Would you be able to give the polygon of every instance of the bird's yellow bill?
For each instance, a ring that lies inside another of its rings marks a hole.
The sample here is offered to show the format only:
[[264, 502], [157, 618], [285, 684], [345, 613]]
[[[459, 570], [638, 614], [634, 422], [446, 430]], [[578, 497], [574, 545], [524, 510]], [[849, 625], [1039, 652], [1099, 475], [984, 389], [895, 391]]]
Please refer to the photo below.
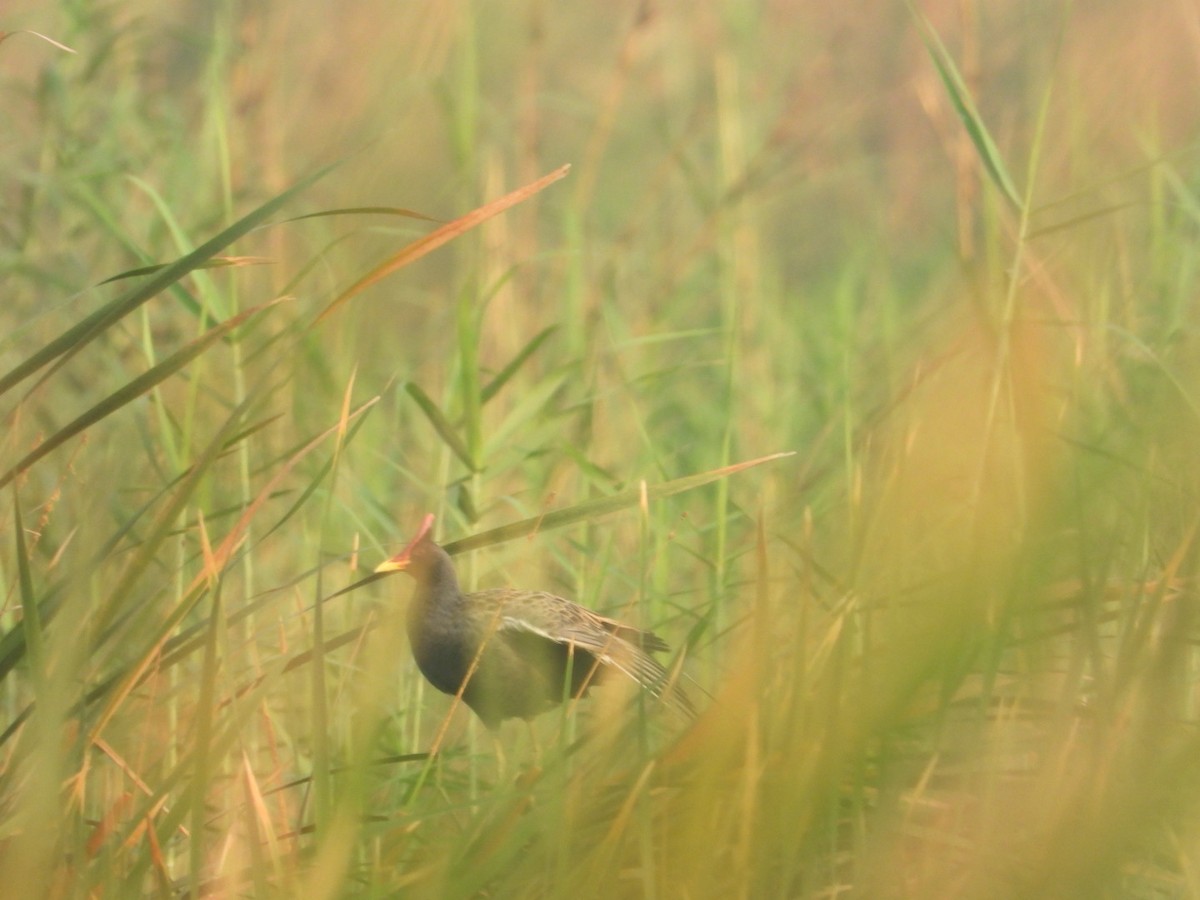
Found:
[[407, 558], [393, 558], [385, 561], [380, 564], [375, 568], [374, 573], [379, 574], [401, 571], [407, 568], [409, 561]]

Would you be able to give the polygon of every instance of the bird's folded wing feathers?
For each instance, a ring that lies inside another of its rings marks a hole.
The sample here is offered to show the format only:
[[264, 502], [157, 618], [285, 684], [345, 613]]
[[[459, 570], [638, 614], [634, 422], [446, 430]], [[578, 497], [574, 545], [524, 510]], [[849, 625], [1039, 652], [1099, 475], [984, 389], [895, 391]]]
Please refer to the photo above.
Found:
[[472, 601], [482, 606], [503, 607], [503, 615], [523, 620], [552, 636], [559, 627], [573, 625], [583, 628], [590, 627], [617, 635], [633, 645], [650, 652], [666, 652], [671, 648], [662, 638], [652, 632], [640, 629], [617, 620], [600, 615], [571, 601], [548, 592], [501, 589], [490, 589], [471, 594]]
[[599, 615], [579, 605], [547, 592], [490, 589], [473, 593], [470, 598], [475, 605], [489, 610], [486, 616], [500, 632], [507, 630], [533, 634], [560, 645], [574, 645], [596, 657], [603, 664], [615, 668], [656, 696], [666, 697], [694, 717], [695, 709], [681, 686], [673, 682], [667, 669], [645, 651], [666, 651], [670, 647], [657, 635]]
[[669, 673], [662, 665], [639, 648], [614, 633], [585, 626], [558, 623], [552, 633], [525, 618], [505, 615], [500, 619], [499, 632], [507, 630], [536, 634], [548, 641], [562, 645], [572, 645], [588, 652], [601, 663], [618, 670], [655, 696], [672, 701], [690, 715], [695, 716], [694, 706], [679, 685], [672, 682]]

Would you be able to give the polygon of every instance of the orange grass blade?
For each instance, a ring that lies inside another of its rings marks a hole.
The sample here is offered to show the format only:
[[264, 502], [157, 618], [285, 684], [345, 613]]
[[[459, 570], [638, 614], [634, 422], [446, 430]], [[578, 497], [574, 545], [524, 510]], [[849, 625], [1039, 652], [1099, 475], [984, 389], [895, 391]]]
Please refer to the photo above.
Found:
[[568, 163], [541, 178], [443, 225], [429, 234], [406, 246], [372, 270], [336, 297], [317, 318], [317, 322], [322, 321], [345, 302], [394, 272], [429, 253], [494, 216], [527, 199], [565, 176], [570, 168]]

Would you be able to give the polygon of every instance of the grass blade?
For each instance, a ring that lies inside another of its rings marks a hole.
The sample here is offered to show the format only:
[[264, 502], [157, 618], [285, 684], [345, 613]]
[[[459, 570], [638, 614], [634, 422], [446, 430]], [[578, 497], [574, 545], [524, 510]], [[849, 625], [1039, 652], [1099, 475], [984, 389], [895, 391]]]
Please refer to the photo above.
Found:
[[[444, 544], [443, 548], [451, 555], [498, 544], [540, 532], [561, 528], [582, 521], [589, 520], [640, 504], [644, 500], [658, 499], [687, 491], [709, 484], [751, 468], [795, 455], [795, 451], [785, 451], [705, 472], [654, 485], [639, 486], [619, 493], [555, 511], [541, 516], [528, 518]], [[373, 573], [324, 598], [324, 603], [388, 576], [392, 573]]]
[[[268, 265], [274, 261], [268, 258], [243, 256], [234, 257], [224, 256], [213, 258], [195, 267], [196, 270], [202, 270], [251, 266]], [[153, 264], [125, 271], [108, 277], [97, 284], [99, 286], [134, 277], [154, 274], [167, 268], [170, 264]]]
[[332, 209], [308, 213], [283, 220], [283, 222], [294, 222], [308, 219], [354, 215], [384, 215], [411, 218], [431, 222], [440, 222], [441, 220], [410, 209], [384, 206], [364, 206]]
[[565, 165], [539, 179], [449, 222], [416, 241], [406, 246], [381, 263], [336, 297], [319, 315], [317, 321], [323, 320], [344, 303], [367, 288], [403, 267], [424, 256], [485, 221], [534, 195], [566, 175], [571, 166]]
[[[90, 734], [99, 736], [122, 701], [136, 686], [151, 664], [157, 660], [170, 635], [206, 592], [206, 585], [226, 569], [243, 540], [251, 522], [295, 466], [330, 435], [339, 432], [346, 423], [355, 419], [377, 402], [376, 397], [359, 407], [332, 427], [321, 432], [288, 459], [260, 490], [212, 553], [204, 571], [199, 572], [184, 592], [185, 600], [177, 606], [159, 632], [159, 638], [142, 653], [140, 662], [129, 668], [119, 685], [115, 686], [104, 711], [99, 716]], [[144, 559], [139, 566], [131, 567], [104, 606], [111, 609], [118, 598], [127, 592], [133, 580], [148, 565], [149, 559]], [[151, 559], [157, 547], [150, 548]]]
[[27, 29], [9, 32], [5, 31], [0, 31], [0, 43], [14, 36], [24, 34], [31, 35], [44, 41], [59, 49], [72, 54], [78, 53], [74, 49], [39, 32]]
[[34, 594], [28, 554], [18, 494], [14, 488], [13, 499], [14, 527], [22, 612], [21, 622], [24, 645], [28, 650], [33, 682], [35, 686], [35, 696], [43, 697], [46, 676], [42, 623], [37, 599]]
[[59, 356], [76, 353], [105, 330], [169, 286], [206, 262], [231, 243], [259, 225], [274, 212], [331, 170], [337, 164], [331, 164], [304, 178], [193, 251], [159, 271], [139, 287], [113, 300], [55, 339], [0, 378], [0, 394], [5, 393], [15, 385]]
[[542, 531], [551, 530], [589, 520], [640, 504], [644, 500], [654, 500], [691, 490], [723, 479], [751, 468], [795, 455], [795, 451], [786, 451], [653, 485], [640, 485], [607, 497], [603, 497], [479, 533], [444, 545], [446, 553], [455, 554], [512, 540]]
[[478, 533], [443, 545], [447, 552], [453, 554], [501, 543], [543, 531], [552, 530], [589, 520], [638, 505], [645, 499], [654, 500], [685, 492], [720, 480], [749, 469], [795, 455], [795, 451], [785, 451], [657, 484], [634, 487], [610, 496], [595, 499]]
[[482, 390], [480, 396], [481, 403], [485, 404], [497, 394], [525, 363], [557, 329], [557, 326], [551, 326], [542, 330], [523, 348], [518, 353]]
[[1024, 204], [999, 151], [971, 98], [970, 93], [957, 67], [928, 19], [909, 2], [909, 9], [917, 24], [921, 38], [951, 101], [992, 181], [1017, 211], [1022, 211]]
[[5, 486], [55, 449], [151, 389], [177, 372], [208, 349], [212, 344], [256, 314], [281, 301], [275, 300], [246, 310], [215, 327], [80, 415], [30, 452], [0, 477], [0, 488]]
[[447, 445], [471, 472], [477, 471], [469, 450], [455, 431], [454, 427], [428, 395], [416, 383], [410, 382], [405, 385], [405, 390], [416, 402], [440, 436]]

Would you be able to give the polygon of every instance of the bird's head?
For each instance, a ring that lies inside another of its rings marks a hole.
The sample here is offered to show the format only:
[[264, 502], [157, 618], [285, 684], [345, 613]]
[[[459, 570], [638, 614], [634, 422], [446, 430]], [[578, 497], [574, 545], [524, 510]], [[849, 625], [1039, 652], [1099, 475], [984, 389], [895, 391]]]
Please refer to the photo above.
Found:
[[378, 565], [374, 571], [378, 574], [405, 571], [417, 578], [427, 567], [431, 565], [437, 554], [437, 548], [432, 539], [432, 532], [435, 516], [431, 513], [426, 515], [417, 533], [399, 553]]

